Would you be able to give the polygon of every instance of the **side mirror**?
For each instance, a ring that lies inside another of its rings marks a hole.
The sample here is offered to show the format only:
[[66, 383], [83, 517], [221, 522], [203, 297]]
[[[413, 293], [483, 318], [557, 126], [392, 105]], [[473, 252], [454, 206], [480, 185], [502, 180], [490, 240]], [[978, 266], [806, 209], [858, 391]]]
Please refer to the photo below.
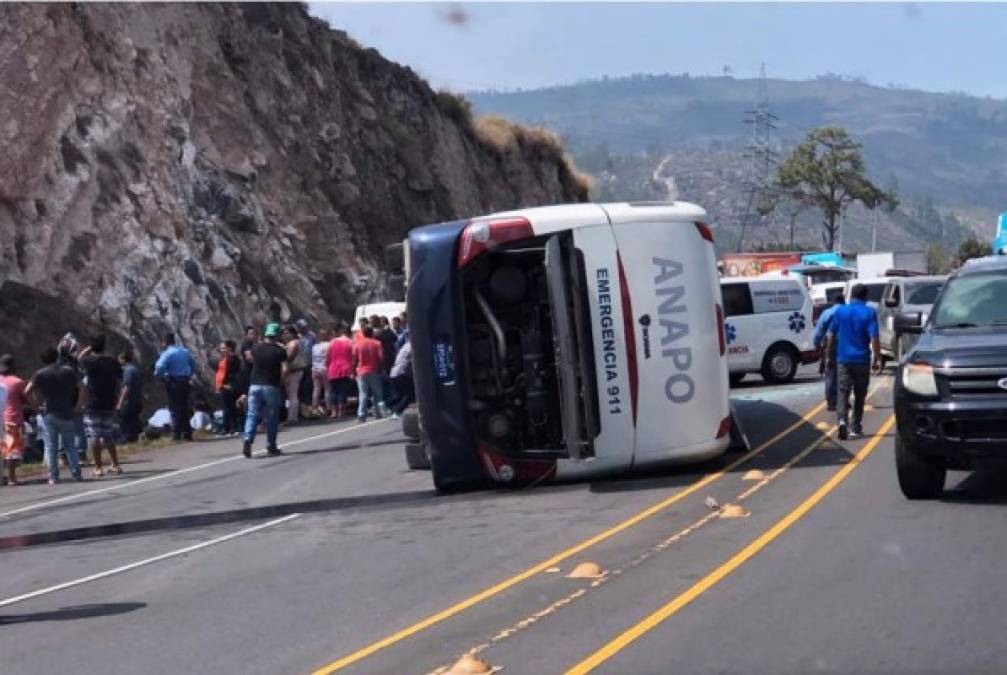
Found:
[[885, 307], [892, 308], [897, 308], [899, 303], [897, 298], [885, 298], [884, 303]]
[[913, 312], [909, 313], [900, 313], [895, 316], [894, 323], [894, 327], [896, 334], [920, 334], [922, 331], [922, 313], [918, 312]]

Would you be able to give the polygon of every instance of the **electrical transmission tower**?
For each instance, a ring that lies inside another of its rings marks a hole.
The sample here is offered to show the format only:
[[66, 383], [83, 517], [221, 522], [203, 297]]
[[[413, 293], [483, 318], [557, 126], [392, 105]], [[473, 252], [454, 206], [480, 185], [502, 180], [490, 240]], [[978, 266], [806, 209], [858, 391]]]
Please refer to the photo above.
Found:
[[749, 160], [745, 182], [746, 198], [746, 206], [742, 218], [741, 234], [738, 243], [738, 251], [742, 248], [746, 230], [755, 226], [760, 218], [757, 207], [771, 198], [773, 189], [773, 171], [778, 161], [778, 156], [771, 146], [771, 134], [780, 118], [771, 112], [764, 62], [760, 68], [760, 74], [755, 105], [754, 109], [745, 111], [745, 123], [751, 125], [752, 133], [750, 141], [746, 146], [744, 156]]

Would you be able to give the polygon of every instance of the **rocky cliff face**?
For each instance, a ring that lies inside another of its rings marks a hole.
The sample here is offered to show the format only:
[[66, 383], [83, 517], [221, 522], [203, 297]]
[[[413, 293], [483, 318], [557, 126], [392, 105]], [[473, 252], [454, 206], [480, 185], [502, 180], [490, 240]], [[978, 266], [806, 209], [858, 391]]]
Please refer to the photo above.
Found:
[[57, 322], [62, 315], [79, 330], [103, 329], [137, 343], [149, 358], [162, 332], [173, 330], [205, 360], [219, 339], [239, 336], [244, 323], [303, 316], [320, 322], [346, 316], [360, 300], [382, 295], [381, 250], [414, 226], [506, 208], [587, 199], [585, 186], [547, 135], [515, 134], [505, 146], [479, 135], [462, 101], [434, 92], [409, 69], [393, 63], [308, 15], [303, 6], [254, 4], [80, 5], [0, 4], [0, 276], [2, 280], [0, 350], [32, 353], [68, 328]]

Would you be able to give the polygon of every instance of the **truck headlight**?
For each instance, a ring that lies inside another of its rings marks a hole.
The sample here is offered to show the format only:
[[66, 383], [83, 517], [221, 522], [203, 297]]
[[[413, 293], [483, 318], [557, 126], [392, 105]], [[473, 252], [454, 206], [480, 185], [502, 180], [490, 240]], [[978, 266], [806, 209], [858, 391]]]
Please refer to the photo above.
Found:
[[902, 382], [905, 389], [916, 394], [926, 396], [936, 396], [938, 392], [932, 366], [927, 364], [908, 363], [903, 366], [902, 373]]

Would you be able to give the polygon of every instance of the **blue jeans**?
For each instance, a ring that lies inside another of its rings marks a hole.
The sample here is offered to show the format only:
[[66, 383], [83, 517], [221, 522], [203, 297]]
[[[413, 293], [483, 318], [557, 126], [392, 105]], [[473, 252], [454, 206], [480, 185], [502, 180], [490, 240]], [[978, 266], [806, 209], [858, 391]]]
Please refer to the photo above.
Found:
[[283, 395], [279, 387], [267, 385], [250, 385], [248, 393], [248, 408], [245, 422], [244, 439], [248, 442], [254, 442], [256, 430], [261, 417], [264, 417], [267, 439], [267, 449], [277, 449], [277, 437], [279, 422], [279, 413], [280, 405]]
[[381, 374], [375, 372], [362, 375], [357, 377], [358, 391], [358, 418], [365, 418], [366, 416], [368, 398], [373, 397], [376, 416], [380, 417], [385, 411], [385, 405]]
[[837, 395], [838, 385], [836, 364], [831, 362], [829, 366], [824, 369], [824, 384], [826, 404], [829, 409], [834, 409], [837, 404]]
[[50, 478], [55, 480], [59, 478], [59, 467], [58, 454], [61, 440], [70, 470], [74, 477], [80, 477], [81, 470], [75, 438], [77, 427], [76, 421], [71, 418], [65, 419], [50, 415], [43, 415], [44, 430], [43, 439], [46, 463], [48, 467]]

